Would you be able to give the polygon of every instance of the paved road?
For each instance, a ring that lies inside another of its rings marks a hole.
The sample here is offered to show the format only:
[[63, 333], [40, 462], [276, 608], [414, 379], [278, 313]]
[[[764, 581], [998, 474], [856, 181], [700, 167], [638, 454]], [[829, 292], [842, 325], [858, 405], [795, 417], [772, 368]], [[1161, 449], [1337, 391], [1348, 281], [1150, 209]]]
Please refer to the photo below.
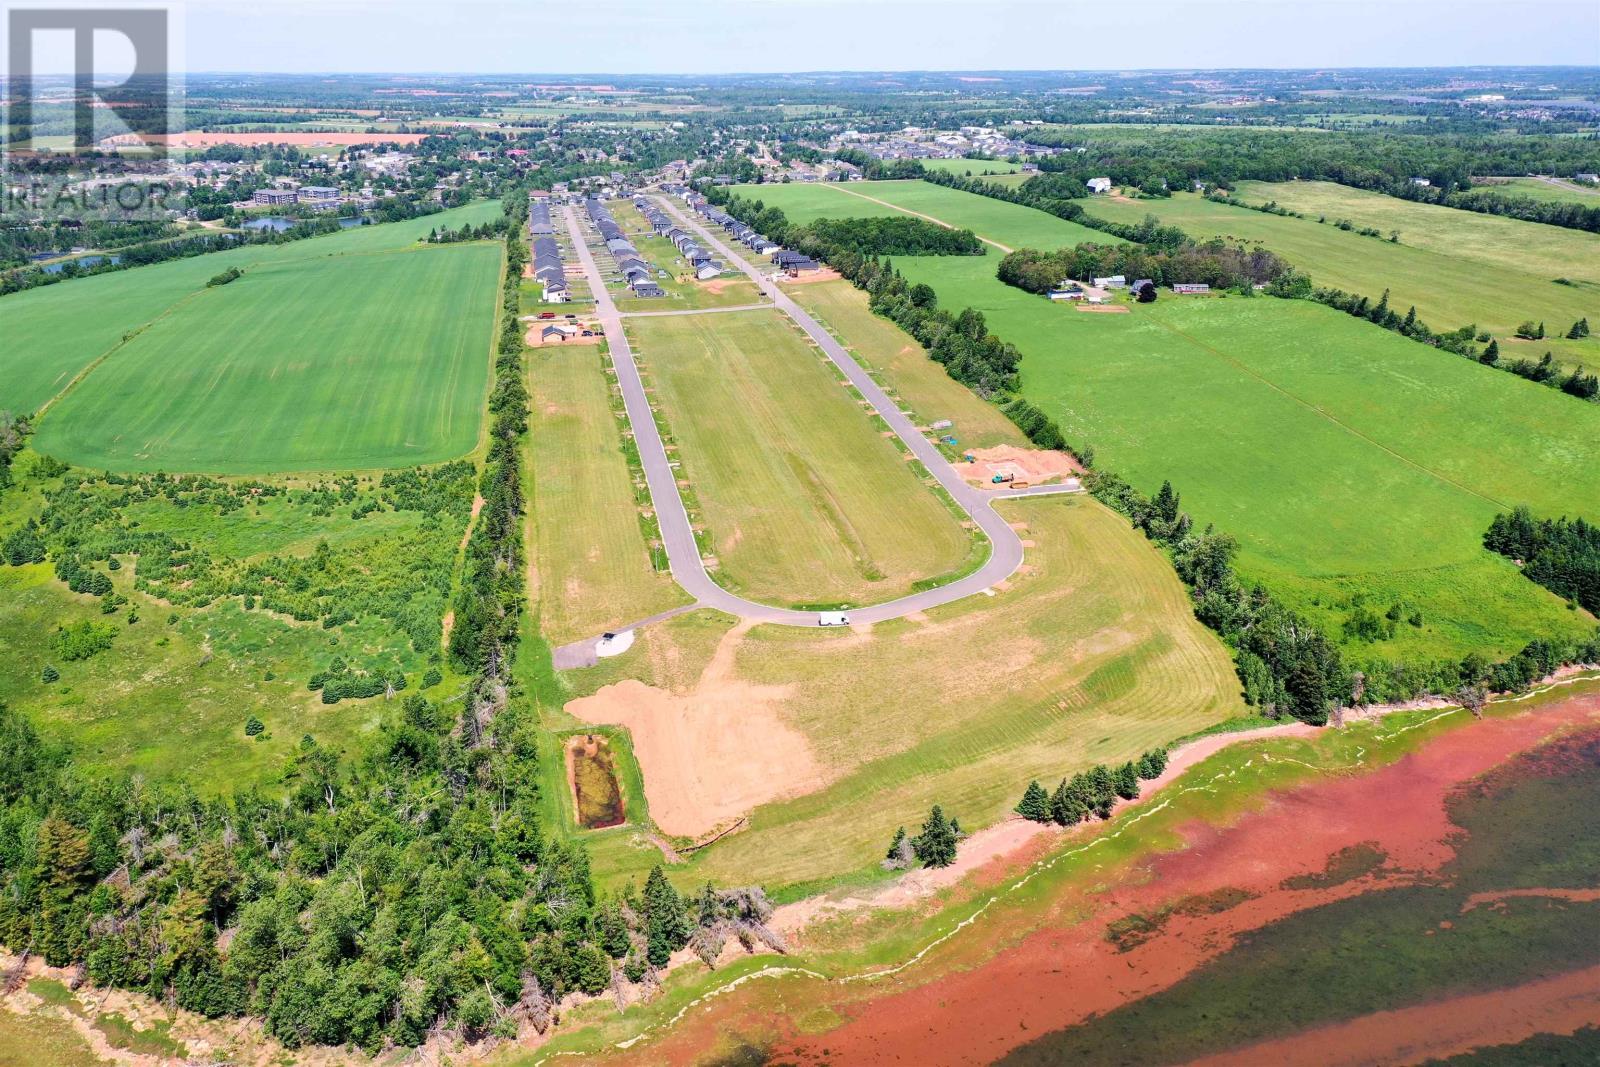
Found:
[[[980, 593], [1013, 574], [1023, 559], [1021, 539], [991, 506], [994, 498], [1082, 492], [1075, 484], [986, 493], [964, 482], [934, 447], [831, 335], [778, 287], [694, 220], [667, 202], [666, 209], [748, 276], [810, 335], [989, 538], [993, 551], [981, 569], [953, 583], [888, 602], [849, 610], [852, 623], [872, 623], [897, 618]], [[622, 321], [581, 230], [575, 210], [570, 205], [564, 209], [569, 234], [594, 291], [598, 317], [605, 331], [674, 580], [699, 603], [753, 621], [800, 626], [817, 626], [817, 614], [761, 604], [736, 595], [718, 586], [707, 573], [668, 457], [655, 422]]]

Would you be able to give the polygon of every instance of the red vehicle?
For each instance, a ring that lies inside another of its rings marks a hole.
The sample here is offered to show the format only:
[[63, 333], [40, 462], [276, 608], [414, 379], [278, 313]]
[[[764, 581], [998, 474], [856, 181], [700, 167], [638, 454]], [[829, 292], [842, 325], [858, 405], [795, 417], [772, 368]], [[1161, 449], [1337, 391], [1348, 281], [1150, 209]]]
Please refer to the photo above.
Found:
[[547, 311], [545, 312], [539, 313], [538, 318], [542, 320], [554, 319], [556, 316], [556, 312]]

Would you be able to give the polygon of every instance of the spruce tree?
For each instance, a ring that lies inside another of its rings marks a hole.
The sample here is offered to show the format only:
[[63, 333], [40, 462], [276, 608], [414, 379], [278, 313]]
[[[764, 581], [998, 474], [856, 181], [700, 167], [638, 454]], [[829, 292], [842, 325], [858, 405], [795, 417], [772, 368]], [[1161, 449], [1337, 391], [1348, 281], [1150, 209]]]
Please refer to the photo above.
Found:
[[1053, 821], [1062, 826], [1076, 825], [1088, 815], [1088, 808], [1083, 798], [1083, 790], [1081, 786], [1081, 775], [1073, 779], [1071, 784], [1064, 778], [1050, 799], [1050, 816]]
[[666, 879], [660, 865], [655, 865], [648, 876], [643, 895], [648, 961], [655, 966], [665, 966], [673, 952], [686, 944], [688, 933], [682, 898]]
[[900, 851], [901, 844], [906, 839], [906, 832], [904, 826], [900, 826], [897, 830], [885, 855], [886, 859], [893, 860], [897, 858]]
[[1569, 339], [1581, 339], [1590, 336], [1590, 329], [1585, 316], [1573, 324], [1565, 336]]
[[43, 683], [48, 684], [59, 680], [59, 672], [52, 665], [46, 664], [42, 669], [40, 678]]
[[1131, 800], [1138, 797], [1140, 791], [1138, 775], [1133, 762], [1126, 762], [1113, 773], [1114, 788], [1118, 797], [1126, 800]]
[[1137, 769], [1139, 778], [1148, 780], [1157, 778], [1164, 772], [1167, 761], [1167, 751], [1163, 748], [1158, 748], [1143, 754], [1138, 762]]
[[939, 806], [935, 804], [922, 828], [922, 833], [912, 840], [913, 851], [918, 859], [927, 867], [948, 867], [956, 857], [956, 835]]
[[1089, 772], [1088, 781], [1091, 798], [1091, 807], [1095, 814], [1102, 819], [1109, 818], [1116, 799], [1115, 785], [1111, 772], [1103, 765], [1097, 765]]
[[1031, 781], [1015, 811], [1027, 820], [1041, 823], [1049, 821], [1051, 817], [1050, 800], [1049, 796], [1037, 781]]
[[1480, 362], [1487, 365], [1493, 365], [1499, 362], [1499, 347], [1496, 339], [1491, 338], [1488, 345], [1483, 351], [1479, 358]]

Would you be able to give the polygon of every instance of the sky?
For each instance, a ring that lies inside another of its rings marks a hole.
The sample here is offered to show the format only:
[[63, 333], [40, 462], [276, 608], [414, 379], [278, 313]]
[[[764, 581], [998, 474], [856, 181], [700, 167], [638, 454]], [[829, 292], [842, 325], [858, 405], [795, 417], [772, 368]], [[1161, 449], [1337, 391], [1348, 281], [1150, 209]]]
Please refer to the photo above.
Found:
[[[949, 0], [403, 0], [188, 0], [180, 5], [188, 71], [351, 72], [727, 73], [832, 70], [1038, 70], [1490, 65], [1600, 65], [1600, 0]], [[40, 55], [40, 70], [66, 69]], [[52, 0], [27, 0], [26, 7], [52, 7]]]

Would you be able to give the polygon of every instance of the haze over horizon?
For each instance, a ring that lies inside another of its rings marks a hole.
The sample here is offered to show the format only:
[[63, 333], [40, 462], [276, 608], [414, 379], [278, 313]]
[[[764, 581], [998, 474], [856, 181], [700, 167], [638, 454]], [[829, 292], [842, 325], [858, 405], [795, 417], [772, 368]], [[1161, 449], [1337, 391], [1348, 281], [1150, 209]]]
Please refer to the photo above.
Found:
[[[468, 0], [445, 6], [422, 0], [286, 0], [272, 5], [245, 4], [240, 0], [191, 0], [182, 5], [188, 70], [278, 73], [546, 73], [729, 74], [839, 71], [1126, 70], [1166, 69], [1600, 65], [1600, 4], [1584, 0], [1536, 0], [1511, 7], [1488, 0], [1197, 0], [1158, 0], [1140, 6], [1013, 0], [985, 4], [958, 0], [710, 0], [690, 6], [647, 4], [637, 0], [599, 0], [584, 6]], [[41, 45], [39, 71], [71, 69]]]

